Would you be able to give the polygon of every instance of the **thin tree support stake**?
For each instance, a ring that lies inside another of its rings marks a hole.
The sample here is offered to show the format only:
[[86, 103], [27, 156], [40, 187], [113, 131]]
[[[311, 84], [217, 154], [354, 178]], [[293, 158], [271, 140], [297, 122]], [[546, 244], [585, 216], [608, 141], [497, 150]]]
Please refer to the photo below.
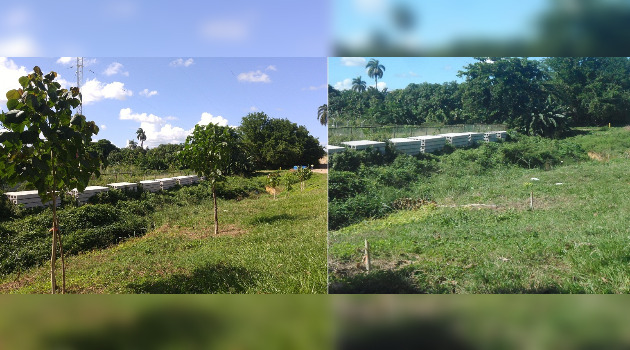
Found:
[[530, 194], [530, 210], [533, 210], [534, 209], [533, 202], [533, 191], [531, 191]]
[[365, 240], [365, 259], [366, 271], [369, 272], [371, 268], [371, 262], [369, 250], [369, 244], [366, 238]]
[[61, 235], [59, 231], [60, 230], [57, 230], [59, 246], [62, 264], [62, 294], [65, 294], [66, 292], [65, 264], [65, 260], [62, 242]]

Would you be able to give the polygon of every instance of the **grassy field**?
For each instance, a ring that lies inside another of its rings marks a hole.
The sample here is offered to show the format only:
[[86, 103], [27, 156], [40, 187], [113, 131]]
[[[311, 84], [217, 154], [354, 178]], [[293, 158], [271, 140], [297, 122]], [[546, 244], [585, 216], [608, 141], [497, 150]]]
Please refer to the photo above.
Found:
[[[412, 192], [430, 194], [435, 203], [415, 210], [398, 211], [382, 219], [368, 220], [329, 233], [329, 292], [335, 293], [630, 293], [630, 173], [630, 131], [626, 128], [590, 129], [570, 139], [582, 147], [591, 159], [568, 165], [552, 166], [548, 170], [506, 167], [486, 172], [460, 174], [456, 177], [448, 174], [436, 174], [412, 185]], [[362, 262], [364, 242], [366, 238], [371, 245], [372, 271], [365, 273]], [[531, 191], [534, 197], [534, 210], [529, 209]]]
[[[304, 191], [281, 192], [276, 200], [266, 193], [255, 194], [241, 200], [218, 200], [220, 235], [213, 235], [213, 211], [211, 198], [190, 206], [172, 205], [155, 212], [151, 218], [157, 227], [142, 237], [131, 238], [107, 249], [95, 250], [66, 258], [67, 278], [67, 292], [72, 293], [326, 293], [326, 174], [313, 174]], [[20, 273], [12, 273], [0, 278], [0, 293], [50, 293], [49, 264]]]

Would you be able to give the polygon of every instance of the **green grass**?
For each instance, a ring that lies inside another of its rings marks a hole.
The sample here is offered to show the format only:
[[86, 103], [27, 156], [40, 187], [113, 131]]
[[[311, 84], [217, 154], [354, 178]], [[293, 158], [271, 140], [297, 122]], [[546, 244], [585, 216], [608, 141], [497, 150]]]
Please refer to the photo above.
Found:
[[[329, 292], [335, 293], [630, 293], [630, 166], [628, 152], [630, 131], [618, 127], [610, 130], [590, 129], [587, 134], [571, 138], [587, 151], [608, 154], [602, 161], [584, 161], [547, 170], [506, 167], [479, 174], [467, 174], [457, 177], [441, 174], [432, 176], [411, 186], [411, 193], [430, 194], [437, 204], [414, 210], [396, 212], [383, 219], [369, 220], [329, 233]], [[372, 271], [365, 273], [361, 264], [364, 242], [367, 238], [371, 247]], [[530, 191], [534, 192], [534, 210], [529, 210]], [[466, 206], [471, 204], [487, 204], [495, 207]]]
[[[158, 228], [141, 237], [129, 239], [115, 246], [66, 258], [68, 293], [326, 293], [326, 174], [314, 174], [303, 191], [281, 192], [275, 201], [267, 192], [241, 199], [218, 200], [220, 235], [213, 235], [213, 211], [211, 197], [195, 205], [169, 205], [153, 214], [152, 218]], [[13, 273], [0, 279], [0, 290], [6, 293], [50, 293], [49, 264], [20, 273]]]

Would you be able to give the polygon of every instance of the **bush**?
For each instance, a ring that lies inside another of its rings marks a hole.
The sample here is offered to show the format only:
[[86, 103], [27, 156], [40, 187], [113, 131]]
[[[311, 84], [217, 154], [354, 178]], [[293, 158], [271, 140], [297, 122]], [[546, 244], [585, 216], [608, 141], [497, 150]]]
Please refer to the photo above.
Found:
[[362, 193], [352, 197], [350, 197], [345, 200], [334, 200], [329, 203], [329, 212], [328, 216], [329, 226], [329, 230], [337, 230], [343, 227], [360, 222], [367, 218], [376, 218], [383, 217], [393, 209], [378, 196], [368, 193]]
[[330, 171], [328, 179], [328, 193], [329, 201], [346, 199], [352, 196], [362, 193], [366, 190], [366, 182], [364, 178], [352, 172], [346, 171]]
[[[144, 216], [139, 216], [130, 211], [106, 203], [96, 205], [88, 205], [77, 208], [68, 208], [59, 210], [60, 228], [65, 252], [71, 254], [109, 246], [131, 236], [145, 234], [149, 226], [149, 220]], [[51, 225], [51, 209], [47, 208], [39, 214], [34, 214], [27, 217], [0, 225], [0, 273], [5, 274], [13, 271], [39, 265], [48, 260], [50, 255], [51, 236], [49, 232]]]
[[558, 165], [562, 162], [571, 162], [586, 159], [586, 152], [576, 143], [566, 140], [552, 140], [539, 137], [534, 137], [518, 136], [518, 142], [510, 143], [506, 143], [499, 150], [505, 164], [513, 164], [525, 168], [547, 168], [550, 166]]

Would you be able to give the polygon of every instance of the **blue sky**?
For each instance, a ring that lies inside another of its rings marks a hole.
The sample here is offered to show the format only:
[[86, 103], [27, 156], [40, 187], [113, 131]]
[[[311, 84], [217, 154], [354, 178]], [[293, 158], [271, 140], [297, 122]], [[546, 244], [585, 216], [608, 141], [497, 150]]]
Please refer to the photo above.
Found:
[[[432, 1], [393, 0], [348, 0], [344, 1], [333, 1], [331, 5], [333, 39], [338, 43], [344, 43], [350, 47], [366, 46], [370, 34], [377, 31], [383, 34], [402, 45], [409, 45], [414, 48], [435, 48], [462, 38], [481, 38], [494, 40], [520, 38], [528, 38], [536, 34], [536, 22], [542, 13], [549, 9], [552, 1], [544, 0], [516, 1], [493, 0], [489, 1], [450, 0]], [[413, 20], [414, 25], [406, 30], [402, 30], [396, 26], [391, 13], [394, 8], [404, 8]]]
[[[183, 141], [195, 124], [211, 122], [238, 127], [242, 118], [251, 112], [261, 111], [273, 118], [286, 118], [299, 125], [304, 125], [324, 146], [327, 141], [327, 129], [317, 121], [317, 108], [327, 102], [326, 75], [326, 58], [201, 58], [191, 57], [153, 58], [86, 58], [84, 59], [83, 112], [89, 120], [94, 120], [101, 129], [96, 139], [104, 138], [123, 148], [129, 139], [135, 138], [135, 131], [141, 126], [147, 134], [146, 146], [154, 147], [162, 143], [178, 143]], [[19, 87], [18, 78], [29, 73], [36, 64], [45, 72], [56, 71], [61, 76], [57, 79], [66, 87], [76, 86], [75, 58], [0, 58], [0, 107], [6, 112], [5, 91]]]
[[266, 1], [242, 0], [214, 1], [180, 0], [176, 1], [114, 0], [86, 1], [81, 0], [49, 1], [24, 0], [3, 3], [0, 13], [0, 56], [51, 56], [60, 55], [151, 57], [160, 57], [176, 55], [224, 57], [281, 57], [326, 56], [329, 48], [329, 1], [270, 0]]
[[382, 79], [379, 79], [379, 90], [386, 86], [390, 90], [405, 88], [409, 83], [442, 83], [452, 81], [463, 82], [462, 78], [457, 77], [458, 71], [468, 64], [478, 62], [472, 57], [427, 57], [415, 58], [371, 57], [354, 57], [350, 58], [338, 57], [330, 57], [329, 62], [329, 84], [338, 89], [351, 89], [351, 80], [359, 75], [370, 86], [374, 86], [375, 81], [368, 76], [365, 66], [370, 59], [375, 58], [386, 68]]

